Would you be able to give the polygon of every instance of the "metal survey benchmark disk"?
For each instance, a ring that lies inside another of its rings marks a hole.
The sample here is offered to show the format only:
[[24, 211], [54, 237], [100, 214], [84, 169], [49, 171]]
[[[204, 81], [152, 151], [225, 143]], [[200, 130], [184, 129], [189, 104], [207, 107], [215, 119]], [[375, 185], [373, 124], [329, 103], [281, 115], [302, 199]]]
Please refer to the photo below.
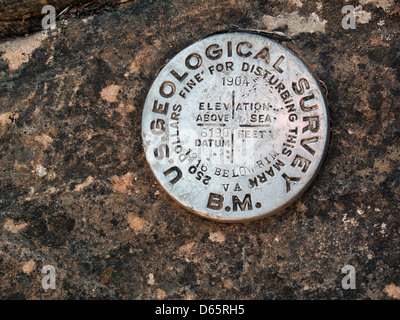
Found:
[[328, 117], [326, 103], [318, 81], [304, 63], [291, 51], [275, 41], [260, 35], [240, 32], [213, 35], [193, 44], [180, 52], [161, 70], [151, 87], [144, 105], [142, 124], [142, 136], [147, 160], [159, 183], [178, 202], [201, 216], [220, 221], [235, 222], [257, 219], [274, 213], [288, 206], [302, 194], [318, 172], [326, 151], [328, 140]]

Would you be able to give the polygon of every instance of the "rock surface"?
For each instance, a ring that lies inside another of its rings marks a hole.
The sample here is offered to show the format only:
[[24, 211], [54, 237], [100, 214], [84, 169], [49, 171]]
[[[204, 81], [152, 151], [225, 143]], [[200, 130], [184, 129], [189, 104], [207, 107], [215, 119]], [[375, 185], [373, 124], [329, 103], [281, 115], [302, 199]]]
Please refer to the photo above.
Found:
[[[400, 7], [393, 1], [360, 0], [356, 29], [344, 30], [341, 25], [343, 1], [287, 1], [253, 2], [229, 0], [207, 1], [137, 1], [124, 8], [84, 19], [70, 19], [58, 24], [55, 30], [41, 32], [0, 45], [0, 298], [23, 299], [282, 299], [400, 299], [399, 183], [400, 137], [399, 100], [399, 43]], [[331, 140], [326, 160], [316, 180], [300, 200], [279, 214], [260, 221], [244, 224], [222, 224], [203, 219], [181, 208], [157, 184], [146, 162], [141, 143], [141, 114], [146, 94], [159, 69], [180, 50], [211, 33], [234, 28], [285, 31], [293, 40], [281, 42], [299, 54], [326, 85], [331, 123]], [[41, 288], [43, 265], [54, 265], [57, 274], [55, 290]], [[356, 289], [343, 290], [341, 268], [351, 264], [356, 270]]]
[[42, 30], [41, 20], [50, 12], [46, 10], [42, 14], [42, 10], [45, 5], [50, 5], [55, 8], [58, 21], [72, 16], [79, 17], [89, 16], [107, 11], [111, 11], [115, 8], [124, 6], [129, 3], [136, 0], [17, 0], [0, 0], [0, 41], [4, 38], [9, 39], [35, 32]]

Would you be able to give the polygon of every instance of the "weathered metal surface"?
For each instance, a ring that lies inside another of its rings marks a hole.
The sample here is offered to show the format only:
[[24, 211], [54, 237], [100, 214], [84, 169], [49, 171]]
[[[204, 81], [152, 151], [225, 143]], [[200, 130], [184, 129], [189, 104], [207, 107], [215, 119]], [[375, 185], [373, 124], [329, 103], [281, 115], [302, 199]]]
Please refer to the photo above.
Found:
[[279, 211], [294, 201], [305, 189], [316, 175], [326, 150], [328, 138], [328, 120], [326, 104], [319, 83], [306, 66], [295, 54], [277, 42], [260, 35], [240, 32], [212, 35], [190, 46], [175, 56], [162, 70], [154, 82], [147, 97], [143, 111], [142, 132], [147, 160], [160, 183], [177, 201], [197, 213], [208, 218], [229, 222], [237, 222], [257, 219]]

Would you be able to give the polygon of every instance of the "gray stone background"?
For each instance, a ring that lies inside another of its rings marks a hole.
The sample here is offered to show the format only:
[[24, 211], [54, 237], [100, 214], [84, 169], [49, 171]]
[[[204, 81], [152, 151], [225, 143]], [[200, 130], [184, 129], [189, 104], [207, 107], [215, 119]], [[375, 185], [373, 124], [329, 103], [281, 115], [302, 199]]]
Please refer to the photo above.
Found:
[[[207, 1], [97, 1], [55, 1], [58, 12], [73, 2], [68, 14], [59, 17], [56, 30], [40, 31], [40, 11], [44, 1], [29, 1], [35, 7], [26, 14], [16, 1], [0, 0], [0, 128], [0, 299], [345, 299], [400, 299], [399, 195], [399, 63], [400, 4], [394, 0], [328, 1], [291, 0], [287, 1], [243, 1], [229, 0]], [[159, 69], [180, 50], [211, 33], [236, 27], [269, 31], [283, 31], [293, 39], [281, 42], [300, 55], [326, 86], [331, 123], [331, 139], [326, 160], [317, 178], [305, 194], [293, 205], [273, 217], [246, 224], [223, 224], [203, 219], [181, 208], [157, 184], [145, 160], [141, 143], [141, 115], [146, 94]], [[341, 25], [343, 5], [355, 5], [357, 14], [356, 30], [344, 30]], [[56, 289], [43, 290], [41, 268], [47, 264], [55, 266], [57, 274]], [[349, 263], [356, 268], [356, 290], [343, 290], [341, 268]]]

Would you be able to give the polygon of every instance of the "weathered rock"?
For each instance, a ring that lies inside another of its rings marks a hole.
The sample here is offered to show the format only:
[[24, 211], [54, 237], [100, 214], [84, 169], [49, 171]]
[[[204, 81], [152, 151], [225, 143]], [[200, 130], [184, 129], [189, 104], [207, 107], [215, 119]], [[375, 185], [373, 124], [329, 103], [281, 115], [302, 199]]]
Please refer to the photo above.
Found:
[[55, 0], [43, 1], [35, 0], [37, 1], [27, 0], [22, 0], [18, 1], [10, 0], [0, 0], [0, 21], [8, 21], [17, 20], [40, 16], [42, 14], [41, 12], [44, 5], [50, 5], [54, 6], [56, 10], [63, 9], [69, 5], [77, 4], [85, 1], [75, 0]]
[[[81, 20], [71, 18], [56, 29], [0, 45], [0, 231], [0, 298], [65, 298], [205, 299], [288, 299], [397, 298], [400, 284], [399, 168], [399, 7], [393, 3], [383, 9], [381, 1], [363, 1], [362, 11], [370, 14], [370, 19], [361, 20], [354, 30], [343, 30], [341, 9], [347, 2], [281, 1], [200, 1], [190, 4], [185, 1], [138, 1], [123, 9]], [[315, 73], [326, 85], [331, 119], [331, 141], [326, 160], [317, 179], [299, 201], [278, 215], [253, 223], [229, 225], [205, 220], [181, 208], [157, 184], [145, 160], [140, 137], [141, 113], [146, 94], [158, 70], [181, 49], [213, 32], [235, 28], [286, 31], [294, 40], [282, 42], [303, 57]], [[57, 289], [43, 291], [41, 269], [45, 264], [53, 265], [57, 272]], [[357, 272], [357, 289], [343, 290], [341, 267], [352, 264]]]
[[42, 10], [45, 5], [50, 5], [54, 7], [56, 12], [57, 20], [61, 20], [71, 16], [89, 16], [103, 12], [107, 10], [125, 5], [135, 0], [51, 0], [47, 1], [39, 0], [0, 0], [0, 43], [4, 39], [9, 39], [33, 33], [42, 30], [42, 19], [49, 13], [46, 9], [42, 14]]

